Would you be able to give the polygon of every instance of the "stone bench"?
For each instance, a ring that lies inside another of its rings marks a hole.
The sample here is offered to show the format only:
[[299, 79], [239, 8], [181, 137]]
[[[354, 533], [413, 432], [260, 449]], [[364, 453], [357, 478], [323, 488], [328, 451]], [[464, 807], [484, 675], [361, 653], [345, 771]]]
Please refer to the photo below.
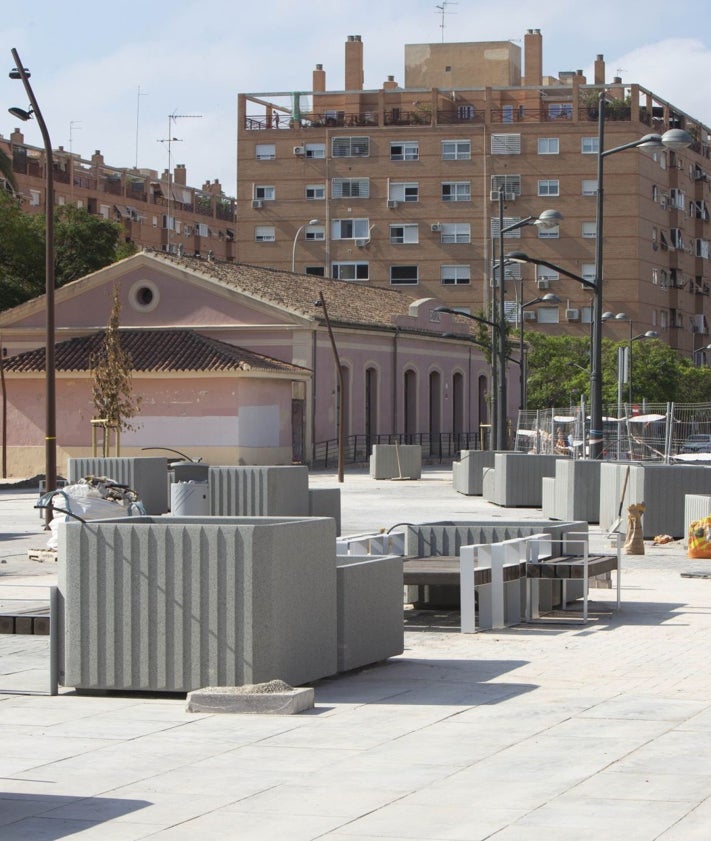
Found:
[[461, 450], [460, 455], [460, 460], [452, 464], [453, 487], [455, 491], [467, 495], [476, 495], [481, 496], [483, 492], [483, 472], [485, 468], [493, 468], [495, 451], [479, 450]]
[[578, 520], [594, 523], [600, 523], [600, 461], [592, 460], [575, 460], [560, 458], [555, 461], [555, 476], [542, 478], [542, 511], [544, 516], [560, 520]]
[[422, 470], [422, 445], [408, 445], [380, 444], [373, 446], [369, 461], [369, 476], [374, 479], [392, 479], [399, 478], [420, 479]]
[[533, 454], [506, 452], [495, 454], [494, 467], [483, 470], [482, 485], [482, 495], [489, 502], [504, 507], [542, 507], [542, 477], [555, 475], [556, 462], [563, 457], [552, 455]]

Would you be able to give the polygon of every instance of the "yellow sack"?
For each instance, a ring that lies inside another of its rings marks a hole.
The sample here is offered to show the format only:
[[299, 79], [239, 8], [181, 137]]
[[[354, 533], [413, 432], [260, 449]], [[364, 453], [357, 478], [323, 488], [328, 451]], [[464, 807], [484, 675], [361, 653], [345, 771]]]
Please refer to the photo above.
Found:
[[711, 559], [711, 515], [693, 522], [689, 525], [688, 544], [688, 555], [690, 558]]

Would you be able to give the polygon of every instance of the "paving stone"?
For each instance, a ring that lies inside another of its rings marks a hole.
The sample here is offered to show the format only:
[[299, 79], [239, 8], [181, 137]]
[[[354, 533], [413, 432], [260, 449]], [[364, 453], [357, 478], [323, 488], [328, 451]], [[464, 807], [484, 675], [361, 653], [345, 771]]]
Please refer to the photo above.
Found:
[[276, 680], [264, 683], [227, 687], [207, 687], [187, 693], [186, 712], [215, 713], [241, 713], [293, 715], [314, 707], [314, 690], [310, 688], [294, 688], [281, 681]]

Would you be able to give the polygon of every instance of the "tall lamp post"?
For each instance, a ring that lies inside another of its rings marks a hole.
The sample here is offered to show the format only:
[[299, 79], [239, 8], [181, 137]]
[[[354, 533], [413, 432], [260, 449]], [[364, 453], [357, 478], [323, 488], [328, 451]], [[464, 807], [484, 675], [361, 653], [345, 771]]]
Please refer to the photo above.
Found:
[[[497, 360], [498, 340], [500, 329], [499, 323], [465, 312], [444, 306], [438, 306], [433, 309], [434, 312], [447, 313], [464, 317], [492, 328], [491, 359], [492, 405], [492, 423], [489, 450], [497, 450], [497, 438], [498, 420], [500, 409], [498, 401], [497, 378]], [[475, 344], [485, 347], [481, 342], [471, 340]]]
[[[494, 319], [498, 319], [498, 388], [496, 401], [498, 408], [496, 438], [499, 449], [507, 449], [508, 436], [507, 413], [506, 343], [505, 292], [505, 274], [504, 241], [505, 235], [528, 225], [535, 225], [546, 230], [558, 226], [564, 217], [556, 210], [545, 210], [538, 216], [530, 216], [504, 227], [504, 209], [505, 193], [501, 187], [498, 193], [499, 229], [498, 233], [499, 245], [499, 257], [498, 310], [494, 307]], [[496, 286], [494, 286], [494, 300], [496, 297]]]
[[547, 293], [546, 295], [535, 298], [525, 303], [520, 303], [519, 324], [519, 359], [521, 360], [520, 371], [520, 410], [527, 410], [527, 356], [524, 351], [524, 323], [523, 314], [526, 308], [541, 303], [560, 303], [561, 299], [554, 293]]
[[297, 230], [295, 234], [293, 242], [292, 251], [291, 271], [295, 273], [295, 265], [296, 249], [298, 238], [301, 233], [307, 225], [313, 225], [318, 224], [319, 220], [317, 219], [311, 219], [306, 223], [301, 225]]
[[[54, 236], [54, 200], [53, 155], [50, 137], [43, 117], [29, 81], [30, 73], [23, 65], [15, 48], [11, 51], [16, 68], [9, 72], [10, 79], [21, 79], [31, 105], [28, 110], [15, 107], [8, 109], [12, 115], [23, 121], [27, 121], [34, 116], [40, 129], [45, 149], [46, 209], [45, 285], [46, 307], [46, 337], [45, 360], [46, 403], [45, 436], [45, 492], [56, 490], [57, 470], [56, 445], [56, 394], [55, 371], [55, 295]], [[52, 510], [49, 506], [46, 510], [46, 519], [47, 525], [52, 518]]]
[[590, 394], [591, 404], [590, 459], [601, 459], [603, 451], [602, 373], [603, 277], [603, 218], [604, 196], [604, 160], [611, 155], [630, 149], [641, 148], [656, 148], [663, 146], [673, 150], [688, 147], [694, 139], [683, 129], [669, 129], [663, 135], [655, 134], [648, 134], [637, 140], [605, 150], [604, 145], [604, 135], [607, 99], [605, 89], [599, 93], [598, 120], [597, 177], [596, 218], [595, 275], [593, 296], [591, 367], [591, 383]]
[[624, 349], [626, 352], [626, 357], [623, 361], [622, 369], [626, 374], [626, 381], [628, 385], [628, 404], [631, 406], [633, 402], [633, 375], [632, 363], [633, 341], [649, 339], [655, 339], [659, 337], [658, 331], [649, 330], [636, 336], [633, 335], [633, 320], [624, 312], [614, 314], [610, 312], [604, 312], [602, 316], [603, 322], [612, 319], [629, 323], [629, 331], [628, 346]]

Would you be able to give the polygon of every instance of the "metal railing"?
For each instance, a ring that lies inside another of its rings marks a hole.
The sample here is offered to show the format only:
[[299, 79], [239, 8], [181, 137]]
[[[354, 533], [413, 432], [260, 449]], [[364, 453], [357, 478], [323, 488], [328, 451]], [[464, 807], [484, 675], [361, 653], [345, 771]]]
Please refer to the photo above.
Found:
[[[386, 444], [421, 445], [423, 460], [442, 463], [449, 462], [458, 458], [461, 450], [480, 448], [481, 436], [479, 432], [463, 432], [461, 433], [415, 433], [411, 434], [395, 433], [371, 435], [351, 435], [344, 440], [344, 463], [353, 465], [367, 463], [374, 445]], [[328, 469], [336, 467], [338, 460], [338, 439], [332, 438], [315, 444], [312, 462], [312, 467]]]

